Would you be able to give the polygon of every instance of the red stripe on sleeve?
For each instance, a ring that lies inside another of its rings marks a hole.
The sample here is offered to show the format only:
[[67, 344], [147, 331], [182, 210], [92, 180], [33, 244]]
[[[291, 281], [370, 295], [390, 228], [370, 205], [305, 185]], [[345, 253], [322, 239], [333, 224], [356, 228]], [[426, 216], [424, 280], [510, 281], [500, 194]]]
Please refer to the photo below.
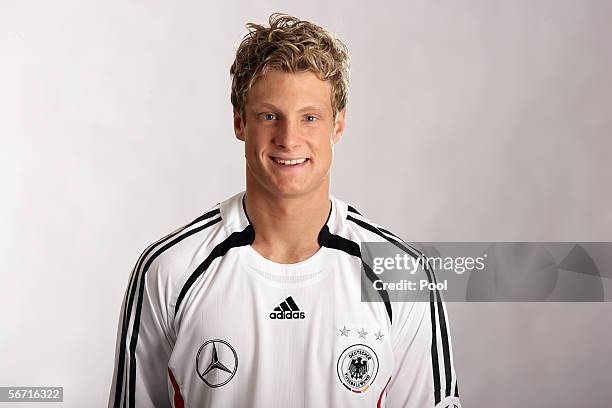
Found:
[[168, 368], [169, 377], [173, 387], [174, 391], [174, 407], [177, 408], [184, 408], [184, 401], [178, 384], [170, 368]]
[[385, 386], [381, 392], [381, 393], [377, 402], [377, 408], [381, 408], [381, 404], [382, 398], [388, 385], [391, 380], [391, 378], [390, 376]]

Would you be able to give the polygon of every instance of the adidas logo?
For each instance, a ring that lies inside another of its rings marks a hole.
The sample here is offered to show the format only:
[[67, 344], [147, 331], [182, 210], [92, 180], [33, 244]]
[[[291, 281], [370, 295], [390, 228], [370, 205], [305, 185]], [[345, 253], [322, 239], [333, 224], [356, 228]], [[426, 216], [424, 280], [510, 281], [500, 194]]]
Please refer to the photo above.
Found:
[[305, 312], [301, 311], [291, 296], [289, 296], [278, 306], [274, 308], [274, 311], [269, 314], [271, 319], [305, 319]]

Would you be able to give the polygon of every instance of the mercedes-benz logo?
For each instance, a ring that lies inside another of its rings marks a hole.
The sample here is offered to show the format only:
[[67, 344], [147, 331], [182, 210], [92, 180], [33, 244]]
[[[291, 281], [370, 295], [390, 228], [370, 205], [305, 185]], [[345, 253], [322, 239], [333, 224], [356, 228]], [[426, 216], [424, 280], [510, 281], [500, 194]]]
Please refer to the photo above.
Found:
[[207, 341], [199, 348], [196, 358], [196, 370], [200, 378], [209, 386], [214, 388], [223, 386], [229, 382], [235, 374], [238, 366], [238, 359], [237, 354], [233, 347], [226, 341], [217, 339]]

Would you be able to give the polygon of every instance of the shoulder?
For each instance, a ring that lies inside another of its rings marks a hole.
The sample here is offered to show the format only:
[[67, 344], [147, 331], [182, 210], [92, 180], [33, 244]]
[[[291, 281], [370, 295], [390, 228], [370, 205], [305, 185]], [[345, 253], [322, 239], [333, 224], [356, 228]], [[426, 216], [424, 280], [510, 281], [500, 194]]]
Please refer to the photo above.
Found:
[[402, 239], [388, 228], [370, 219], [354, 206], [338, 198], [331, 196], [337, 210], [335, 215], [336, 219], [334, 225], [336, 233], [357, 243], [366, 242], [403, 242]]
[[232, 207], [237, 205], [238, 194], [208, 208], [198, 216], [152, 243], [142, 251], [136, 266], [137, 273], [143, 278], [146, 274], [148, 282], [160, 284], [166, 286], [176, 286], [181, 282], [193, 267], [194, 263], [203, 255], [211, 251], [214, 246], [223, 241], [232, 234], [232, 228], [237, 228], [239, 223], [235, 218], [235, 211]]

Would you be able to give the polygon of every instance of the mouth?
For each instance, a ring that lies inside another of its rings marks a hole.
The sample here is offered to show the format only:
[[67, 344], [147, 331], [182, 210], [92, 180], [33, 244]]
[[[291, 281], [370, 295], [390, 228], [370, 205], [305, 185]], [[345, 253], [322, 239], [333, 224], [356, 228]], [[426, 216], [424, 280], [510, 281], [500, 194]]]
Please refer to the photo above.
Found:
[[300, 167], [305, 165], [309, 160], [308, 158], [283, 158], [270, 156], [271, 160], [275, 163], [281, 166], [286, 167]]

